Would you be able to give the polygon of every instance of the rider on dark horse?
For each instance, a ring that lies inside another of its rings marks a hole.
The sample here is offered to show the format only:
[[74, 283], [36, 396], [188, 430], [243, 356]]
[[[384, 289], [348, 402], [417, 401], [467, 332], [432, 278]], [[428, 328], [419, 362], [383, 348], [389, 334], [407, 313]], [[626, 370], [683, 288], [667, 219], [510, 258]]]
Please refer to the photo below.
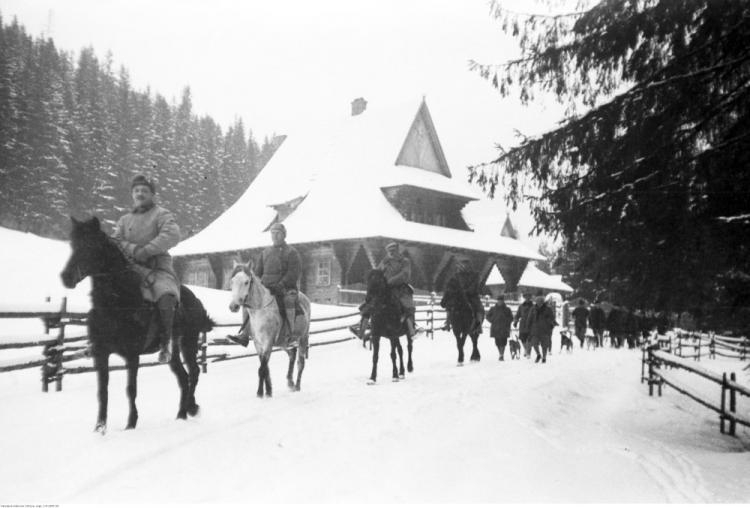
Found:
[[[415, 326], [414, 322], [415, 308], [413, 297], [413, 290], [410, 285], [411, 273], [411, 261], [400, 252], [398, 243], [394, 241], [386, 245], [386, 255], [376, 268], [382, 270], [389, 288], [395, 300], [399, 302], [402, 320], [406, 324], [409, 336], [413, 337], [415, 333]], [[371, 312], [368, 298], [360, 307], [362, 318], [360, 325], [360, 337], [364, 338], [364, 332]]]
[[[269, 229], [273, 245], [263, 250], [255, 266], [255, 274], [260, 278], [262, 283], [275, 296], [282, 320], [287, 326], [281, 330], [280, 338], [287, 337], [290, 346], [295, 344], [299, 339], [299, 331], [294, 328], [296, 315], [302, 313], [298, 300], [298, 282], [301, 271], [301, 263], [300, 256], [297, 250], [286, 243], [286, 227], [281, 223], [274, 223]], [[243, 326], [238, 335], [228, 337], [244, 345], [248, 345], [250, 332], [247, 326]]]
[[472, 269], [468, 259], [463, 259], [458, 262], [455, 274], [448, 280], [444, 294], [441, 302], [441, 306], [446, 309], [446, 321], [443, 327], [444, 330], [449, 330], [452, 316], [461, 300], [465, 298], [473, 313], [474, 317], [474, 324], [470, 333], [480, 333], [484, 317], [484, 309], [480, 299], [479, 290], [479, 280], [478, 273]]
[[173, 349], [173, 335], [172, 330], [175, 311], [179, 302], [180, 284], [172, 263], [168, 250], [180, 241], [180, 230], [171, 212], [155, 204], [154, 197], [156, 191], [154, 183], [141, 174], [132, 179], [131, 190], [134, 207], [131, 212], [121, 217], [116, 224], [114, 236], [124, 253], [134, 261], [133, 268], [142, 278], [142, 291], [144, 299], [155, 304], [157, 311], [153, 313], [148, 330], [147, 344], [152, 343], [158, 335], [160, 339], [159, 361], [164, 364], [170, 361]]

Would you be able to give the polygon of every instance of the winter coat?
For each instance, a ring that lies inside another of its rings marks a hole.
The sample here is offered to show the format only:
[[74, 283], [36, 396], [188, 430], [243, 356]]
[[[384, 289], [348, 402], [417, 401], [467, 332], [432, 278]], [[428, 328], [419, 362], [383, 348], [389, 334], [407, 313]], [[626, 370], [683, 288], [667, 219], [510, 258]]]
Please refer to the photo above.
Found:
[[605, 314], [603, 309], [599, 306], [595, 306], [591, 308], [589, 315], [589, 325], [592, 330], [603, 330], [605, 326]]
[[581, 327], [585, 328], [587, 324], [587, 319], [589, 316], [589, 310], [582, 306], [578, 306], [572, 311], [572, 315], [574, 319], [574, 323], [576, 328]]
[[136, 249], [140, 247], [150, 256], [143, 264], [137, 263], [133, 265], [135, 269], [145, 279], [142, 287], [144, 299], [155, 302], [164, 294], [173, 294], [179, 301], [180, 291], [180, 284], [173, 267], [172, 259], [167, 250], [180, 242], [180, 230], [171, 212], [157, 205], [145, 209], [140, 207], [121, 217], [116, 224], [115, 228], [114, 237], [126, 254], [131, 257], [135, 256]]
[[393, 256], [387, 255], [379, 264], [377, 268], [383, 271], [386, 280], [395, 295], [401, 302], [404, 307], [411, 309], [415, 307], [413, 299], [413, 291], [409, 285], [411, 278], [411, 264], [410, 259], [400, 254]]
[[529, 330], [532, 340], [540, 340], [544, 339], [551, 340], [552, 332], [556, 323], [555, 317], [551, 308], [545, 302], [541, 306], [533, 305], [528, 317], [529, 325]]
[[278, 296], [283, 295], [289, 289], [298, 289], [298, 283], [301, 272], [301, 262], [299, 253], [295, 248], [285, 243], [280, 244], [282, 245], [269, 247], [263, 250], [255, 266], [255, 273], [260, 278], [263, 285], [272, 290], [272, 292]]
[[514, 323], [518, 325], [520, 321], [519, 329], [519, 333], [528, 333], [530, 329], [529, 316], [530, 311], [534, 304], [531, 300], [524, 301], [519, 307], [516, 314]]
[[507, 305], [496, 303], [488, 312], [486, 316], [487, 321], [491, 323], [490, 334], [491, 337], [496, 338], [507, 339], [510, 334], [511, 325], [513, 321], [513, 313]]

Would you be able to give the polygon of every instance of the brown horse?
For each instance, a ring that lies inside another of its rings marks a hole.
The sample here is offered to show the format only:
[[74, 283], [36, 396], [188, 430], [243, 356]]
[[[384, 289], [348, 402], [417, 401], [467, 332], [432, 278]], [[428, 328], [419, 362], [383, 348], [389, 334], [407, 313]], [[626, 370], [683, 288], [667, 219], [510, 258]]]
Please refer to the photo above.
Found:
[[[143, 299], [140, 278], [115, 242], [103, 232], [96, 217], [81, 223], [71, 217], [72, 223], [71, 241], [72, 253], [61, 275], [64, 286], [71, 289], [89, 275], [92, 279], [92, 305], [87, 322], [95, 368], [97, 373], [99, 409], [95, 431], [104, 434], [106, 430], [108, 398], [109, 357], [113, 352], [124, 358], [128, 372], [127, 391], [130, 409], [126, 429], [134, 429], [139, 415], [135, 403], [137, 392], [137, 376], [141, 354], [155, 353], [159, 348], [159, 340], [148, 344], [147, 333], [150, 312], [154, 312], [153, 305]], [[199, 407], [195, 400], [195, 392], [200, 371], [197, 359], [199, 333], [211, 330], [213, 325], [202, 304], [188, 288], [181, 286], [181, 303], [175, 315], [174, 332], [174, 353], [169, 364], [180, 385], [180, 399], [177, 419], [185, 419], [198, 413]], [[180, 359], [180, 352], [188, 368], [187, 373]]]

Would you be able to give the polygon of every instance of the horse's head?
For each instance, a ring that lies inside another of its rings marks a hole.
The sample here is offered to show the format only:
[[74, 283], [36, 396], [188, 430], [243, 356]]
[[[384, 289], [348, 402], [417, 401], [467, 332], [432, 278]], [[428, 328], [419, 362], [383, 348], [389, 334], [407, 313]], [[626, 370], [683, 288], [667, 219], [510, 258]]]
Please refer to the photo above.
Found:
[[112, 247], [107, 236], [102, 230], [98, 218], [94, 217], [86, 221], [79, 221], [71, 217], [72, 228], [70, 237], [72, 253], [61, 274], [61, 278], [65, 287], [73, 288], [82, 280], [92, 274], [104, 272], [106, 262], [110, 258], [109, 251]]
[[252, 270], [252, 260], [246, 264], [238, 263], [235, 260], [230, 281], [231, 300], [229, 306], [231, 312], [237, 312], [240, 308], [247, 300], [255, 280]]
[[387, 280], [383, 271], [383, 270], [375, 268], [370, 271], [367, 276], [367, 294], [372, 297], [381, 298], [387, 295]]

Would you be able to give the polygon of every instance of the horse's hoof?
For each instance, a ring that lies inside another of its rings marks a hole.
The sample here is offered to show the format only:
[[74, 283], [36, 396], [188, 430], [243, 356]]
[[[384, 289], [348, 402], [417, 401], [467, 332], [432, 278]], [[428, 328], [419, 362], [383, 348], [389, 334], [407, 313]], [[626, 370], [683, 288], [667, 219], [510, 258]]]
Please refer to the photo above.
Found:
[[107, 434], [106, 433], [106, 423], [98, 422], [95, 427], [94, 432], [103, 435]]
[[301, 386], [297, 385], [296, 385], [292, 387], [292, 391], [294, 392], [298, 392], [301, 391]]
[[464, 366], [464, 363], [461, 361], [460, 361], [457, 363], [457, 367], [460, 367]]
[[187, 418], [187, 412], [185, 411], [179, 411], [176, 417], [176, 419], [181, 420], [186, 420]]
[[414, 369], [413, 370], [413, 365], [411, 364], [410, 363], [407, 367], [407, 371], [410, 373], [412, 373]]
[[392, 380], [392, 382], [397, 383], [395, 382], [399, 382], [399, 378], [397, 377], [393, 377]]
[[374, 385], [376, 384], [376, 380], [372, 379], [368, 379], [367, 381], [367, 385]]
[[189, 416], [194, 417], [198, 415], [200, 411], [200, 406], [196, 404], [194, 404], [188, 408], [187, 413]]
[[405, 379], [405, 374], [401, 373], [400, 375], [399, 373], [399, 378], [401, 379]]

